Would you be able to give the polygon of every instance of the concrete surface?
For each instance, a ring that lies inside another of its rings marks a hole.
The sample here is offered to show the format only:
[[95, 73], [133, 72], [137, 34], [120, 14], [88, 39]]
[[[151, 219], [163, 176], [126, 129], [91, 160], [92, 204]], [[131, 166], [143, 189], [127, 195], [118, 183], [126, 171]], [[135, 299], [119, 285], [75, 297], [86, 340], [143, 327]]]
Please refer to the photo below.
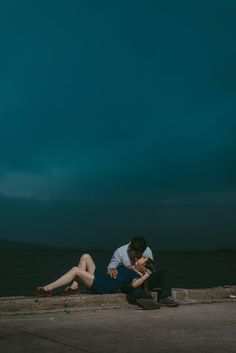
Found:
[[[125, 294], [98, 295], [94, 294], [78, 294], [80, 295], [68, 296], [54, 296], [50, 298], [26, 297], [12, 297], [0, 298], [0, 316], [5, 315], [27, 314], [48, 312], [67, 311], [73, 311], [103, 308], [125, 308], [131, 306], [127, 303]], [[191, 304], [208, 303], [226, 301], [236, 301], [236, 286], [227, 286], [223, 287], [202, 289], [173, 289], [173, 297], [182, 304]], [[155, 298], [155, 293], [152, 294]]]
[[25, 315], [8, 315], [0, 317], [0, 353], [50, 353], [54, 351], [58, 353], [78, 353], [82, 352], [93, 353], [164, 353], [168, 352], [175, 353], [236, 353], [236, 302], [220, 302], [220, 303], [189, 305], [182, 305], [176, 308], [169, 308], [163, 307], [159, 310], [145, 311], [132, 306], [117, 309], [89, 310], [74, 311], [70, 313], [65, 312]]

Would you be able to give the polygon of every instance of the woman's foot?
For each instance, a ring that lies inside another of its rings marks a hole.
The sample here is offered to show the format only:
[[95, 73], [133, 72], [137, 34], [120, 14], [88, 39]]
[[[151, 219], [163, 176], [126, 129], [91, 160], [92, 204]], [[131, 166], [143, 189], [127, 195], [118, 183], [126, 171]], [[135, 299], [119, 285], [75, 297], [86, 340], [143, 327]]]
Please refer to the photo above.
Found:
[[67, 287], [62, 294], [63, 295], [73, 295], [80, 294], [80, 289], [79, 287], [75, 288]]
[[44, 297], [51, 297], [53, 295], [53, 291], [51, 290], [45, 289], [45, 287], [37, 287], [35, 291], [35, 295], [37, 296]]

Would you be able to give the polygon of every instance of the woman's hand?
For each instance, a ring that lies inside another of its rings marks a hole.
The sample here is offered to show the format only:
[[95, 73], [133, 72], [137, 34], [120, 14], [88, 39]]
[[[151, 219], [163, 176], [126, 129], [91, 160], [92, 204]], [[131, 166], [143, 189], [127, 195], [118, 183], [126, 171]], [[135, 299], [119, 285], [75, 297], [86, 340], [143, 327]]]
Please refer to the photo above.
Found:
[[145, 265], [148, 259], [148, 257], [144, 256], [143, 256], [137, 260], [136, 263], [138, 263], [144, 265]]
[[134, 267], [133, 265], [133, 269], [141, 273], [145, 273], [146, 272], [146, 268], [145, 264], [146, 264], [148, 258], [144, 256], [143, 256], [138, 260], [136, 261]]
[[135, 270], [141, 273], [145, 273], [146, 271], [146, 267], [142, 264], [137, 261], [133, 267], [134, 269]]

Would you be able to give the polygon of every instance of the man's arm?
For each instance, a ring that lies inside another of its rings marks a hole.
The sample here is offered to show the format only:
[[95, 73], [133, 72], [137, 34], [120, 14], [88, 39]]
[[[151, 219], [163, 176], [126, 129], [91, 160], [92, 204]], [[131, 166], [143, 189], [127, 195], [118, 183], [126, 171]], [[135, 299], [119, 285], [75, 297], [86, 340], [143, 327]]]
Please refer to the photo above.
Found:
[[118, 248], [113, 254], [112, 258], [111, 258], [110, 262], [107, 267], [107, 272], [112, 278], [116, 278], [118, 273], [118, 272], [117, 268], [122, 261], [120, 253]]

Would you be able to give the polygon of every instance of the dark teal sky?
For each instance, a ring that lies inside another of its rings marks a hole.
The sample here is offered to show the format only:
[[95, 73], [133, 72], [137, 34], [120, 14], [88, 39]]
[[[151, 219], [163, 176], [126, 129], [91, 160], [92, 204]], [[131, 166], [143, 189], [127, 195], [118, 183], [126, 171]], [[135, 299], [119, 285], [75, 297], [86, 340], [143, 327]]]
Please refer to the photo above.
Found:
[[236, 151], [236, 4], [234, 0], [216, 1], [82, 1], [39, 1], [7, 0], [0, 3], [0, 238], [65, 245], [105, 247], [113, 247], [127, 241], [134, 235], [142, 233], [153, 247], [167, 249], [213, 249], [223, 246], [236, 248], [236, 165], [235, 161]]

